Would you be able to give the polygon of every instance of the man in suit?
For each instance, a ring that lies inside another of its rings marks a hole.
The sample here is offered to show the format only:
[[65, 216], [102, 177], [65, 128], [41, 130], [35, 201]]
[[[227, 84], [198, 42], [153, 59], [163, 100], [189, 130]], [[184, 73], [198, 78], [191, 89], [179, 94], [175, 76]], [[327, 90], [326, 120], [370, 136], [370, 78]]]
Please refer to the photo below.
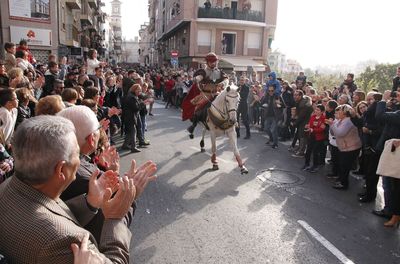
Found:
[[[88, 248], [101, 257], [105, 263], [129, 263], [129, 250], [131, 235], [129, 228], [135, 206], [135, 200], [136, 189], [133, 181], [133, 177], [148, 177], [148, 173], [139, 168], [137, 172], [134, 166], [118, 183], [116, 173], [109, 171], [98, 177], [98, 173], [94, 173], [91, 178], [87, 195], [81, 195], [65, 203], [59, 198], [61, 194], [75, 178], [75, 174], [80, 164], [79, 157], [79, 148], [73, 123], [63, 117], [53, 116], [37, 116], [22, 123], [14, 136], [13, 149], [16, 164], [15, 175], [0, 186], [0, 252], [12, 263], [73, 263], [73, 253], [71, 249], [71, 244], [79, 244], [88, 233], [82, 226], [89, 222], [97, 212], [97, 208], [101, 208], [105, 219], [99, 244], [95, 240], [93, 236], [89, 234]], [[94, 138], [98, 137], [98, 129], [94, 128], [92, 132]], [[102, 177], [113, 179], [107, 182], [101, 181]], [[115, 195], [111, 198], [116, 189]]]

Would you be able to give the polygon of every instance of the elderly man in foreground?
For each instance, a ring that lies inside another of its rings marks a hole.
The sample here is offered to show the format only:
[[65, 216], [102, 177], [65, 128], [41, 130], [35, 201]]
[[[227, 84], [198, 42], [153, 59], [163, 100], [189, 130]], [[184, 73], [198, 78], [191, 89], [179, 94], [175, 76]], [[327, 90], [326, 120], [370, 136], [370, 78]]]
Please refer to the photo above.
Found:
[[[129, 251], [131, 236], [129, 228], [135, 203], [136, 190], [133, 178], [145, 180], [155, 171], [148, 166], [143, 166], [137, 171], [132, 167], [119, 182], [116, 172], [108, 171], [99, 176], [95, 174], [91, 177], [87, 195], [81, 195], [64, 203], [59, 197], [75, 178], [75, 175], [80, 163], [79, 156], [79, 148], [73, 123], [63, 117], [47, 116], [38, 116], [23, 122], [14, 136], [13, 149], [15, 157], [15, 175], [0, 186], [0, 252], [5, 255], [10, 263], [74, 263], [74, 254], [71, 248], [71, 243], [76, 256], [77, 244], [85, 243], [84, 247], [91, 251], [105, 263], [129, 263]], [[98, 244], [90, 233], [81, 227], [90, 221], [97, 212], [93, 210], [93, 203], [101, 202], [100, 207], [105, 218], [101, 233], [101, 238]], [[106, 176], [107, 181], [101, 179]]]

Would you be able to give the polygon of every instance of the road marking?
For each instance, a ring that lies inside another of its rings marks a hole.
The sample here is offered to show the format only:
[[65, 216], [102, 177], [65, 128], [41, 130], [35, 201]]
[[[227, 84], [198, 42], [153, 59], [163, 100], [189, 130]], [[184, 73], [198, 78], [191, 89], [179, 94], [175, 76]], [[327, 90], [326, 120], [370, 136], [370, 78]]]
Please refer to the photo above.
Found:
[[[224, 162], [225, 163], [235, 163], [234, 161], [230, 161], [217, 157], [217, 160], [220, 161]], [[201, 151], [199, 148], [192, 146], [190, 148], [199, 152]], [[207, 152], [204, 152], [205, 154], [211, 157], [211, 154]]]
[[302, 220], [298, 220], [297, 222], [305, 229], [318, 241], [344, 264], [354, 264], [354, 262], [349, 259], [341, 252], [331, 243], [321, 235], [307, 223], [306, 222]]

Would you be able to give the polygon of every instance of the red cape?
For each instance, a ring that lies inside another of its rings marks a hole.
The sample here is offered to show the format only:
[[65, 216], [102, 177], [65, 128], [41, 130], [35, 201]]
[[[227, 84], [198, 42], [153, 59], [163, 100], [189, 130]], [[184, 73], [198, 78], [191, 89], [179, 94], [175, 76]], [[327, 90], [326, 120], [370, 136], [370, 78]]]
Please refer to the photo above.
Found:
[[197, 107], [191, 103], [191, 100], [197, 96], [200, 92], [196, 83], [194, 83], [191, 88], [189, 92], [182, 102], [182, 121], [184, 121], [192, 118], [193, 115], [195, 111], [195, 107]]

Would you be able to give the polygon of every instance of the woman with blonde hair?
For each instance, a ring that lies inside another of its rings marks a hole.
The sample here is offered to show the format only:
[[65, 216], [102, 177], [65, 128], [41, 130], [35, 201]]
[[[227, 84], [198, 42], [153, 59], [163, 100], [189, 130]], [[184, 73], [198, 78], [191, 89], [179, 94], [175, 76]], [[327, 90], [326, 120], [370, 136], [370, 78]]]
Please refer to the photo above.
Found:
[[65, 106], [62, 100], [62, 97], [58, 95], [50, 95], [40, 99], [36, 107], [35, 112], [36, 115], [55, 115], [59, 112], [65, 108]]

